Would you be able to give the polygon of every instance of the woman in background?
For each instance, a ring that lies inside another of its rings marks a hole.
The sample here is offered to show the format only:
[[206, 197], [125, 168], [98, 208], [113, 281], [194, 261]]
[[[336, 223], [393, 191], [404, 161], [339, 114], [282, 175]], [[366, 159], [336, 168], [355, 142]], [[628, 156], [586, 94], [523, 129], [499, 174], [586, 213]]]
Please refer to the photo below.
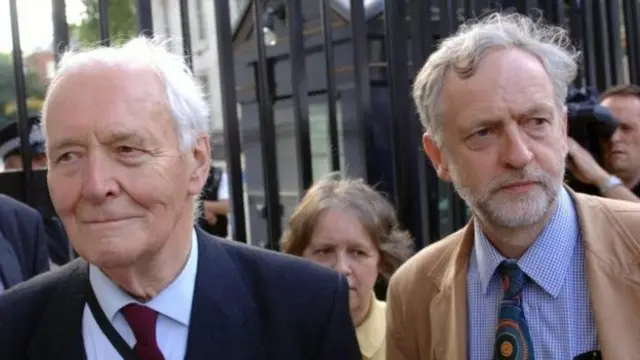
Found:
[[289, 220], [289, 225], [283, 236], [281, 247], [284, 252], [303, 257], [322, 265], [339, 271], [347, 278], [350, 290], [349, 298], [351, 315], [356, 331], [363, 359], [372, 360], [385, 360], [386, 344], [385, 338], [386, 326], [385, 310], [386, 303], [377, 299], [374, 293], [374, 286], [379, 276], [387, 280], [392, 274], [412, 253], [413, 241], [408, 232], [401, 230], [393, 207], [383, 196], [360, 180], [341, 179], [335, 174], [331, 174], [312, 186], [305, 195]]

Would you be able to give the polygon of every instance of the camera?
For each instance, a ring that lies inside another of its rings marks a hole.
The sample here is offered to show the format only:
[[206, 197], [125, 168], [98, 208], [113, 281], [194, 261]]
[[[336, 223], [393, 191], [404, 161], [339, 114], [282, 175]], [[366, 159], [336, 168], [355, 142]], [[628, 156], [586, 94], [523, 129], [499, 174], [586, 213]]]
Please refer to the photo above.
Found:
[[[586, 88], [570, 88], [566, 100], [568, 128], [568, 135], [577, 142], [590, 153], [599, 165], [604, 167], [605, 161], [605, 150], [603, 145], [611, 138], [618, 125], [618, 121], [607, 108], [599, 104], [599, 92], [594, 88], [588, 87]], [[569, 186], [576, 191], [595, 195], [599, 194], [598, 189], [591, 185], [585, 184], [581, 182], [568, 172], [566, 181]]]

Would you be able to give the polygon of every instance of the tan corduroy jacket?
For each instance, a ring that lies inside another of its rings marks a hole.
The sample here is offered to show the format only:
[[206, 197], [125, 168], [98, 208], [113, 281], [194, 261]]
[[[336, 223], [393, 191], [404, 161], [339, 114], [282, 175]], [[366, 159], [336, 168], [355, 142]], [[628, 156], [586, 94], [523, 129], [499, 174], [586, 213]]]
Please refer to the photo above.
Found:
[[[467, 360], [467, 306], [466, 277], [469, 258], [474, 241], [473, 220], [463, 229], [424, 249], [408, 261], [395, 273], [390, 282], [387, 300], [387, 360]], [[640, 360], [640, 204], [606, 199], [570, 192], [576, 205], [585, 251], [585, 267], [600, 348], [604, 359], [629, 360]]]

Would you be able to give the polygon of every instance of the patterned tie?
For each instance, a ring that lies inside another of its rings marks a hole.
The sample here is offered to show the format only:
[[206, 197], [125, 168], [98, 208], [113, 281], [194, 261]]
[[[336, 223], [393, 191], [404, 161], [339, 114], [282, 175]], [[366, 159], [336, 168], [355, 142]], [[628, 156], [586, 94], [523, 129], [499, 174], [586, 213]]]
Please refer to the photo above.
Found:
[[158, 346], [156, 340], [156, 325], [158, 313], [148, 307], [136, 304], [129, 304], [122, 308], [121, 311], [133, 332], [136, 339], [134, 350], [139, 360], [165, 360]]
[[503, 261], [498, 268], [501, 275], [504, 291], [504, 297], [501, 303], [494, 350], [494, 360], [501, 360], [505, 359], [514, 360], [534, 360], [534, 351], [529, 331], [524, 314], [522, 303], [522, 291], [526, 280], [526, 276], [516, 263]]

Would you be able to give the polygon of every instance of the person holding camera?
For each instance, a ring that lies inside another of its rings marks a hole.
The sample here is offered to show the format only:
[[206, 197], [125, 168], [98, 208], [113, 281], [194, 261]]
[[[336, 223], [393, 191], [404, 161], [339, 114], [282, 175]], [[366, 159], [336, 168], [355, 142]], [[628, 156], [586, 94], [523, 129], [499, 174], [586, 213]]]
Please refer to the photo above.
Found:
[[640, 202], [640, 86], [629, 84], [617, 86], [606, 91], [601, 97], [601, 105], [607, 108], [618, 121], [618, 125], [610, 139], [604, 143], [604, 169], [586, 149], [573, 139], [569, 138], [569, 155], [568, 168], [579, 181], [597, 187], [601, 196], [615, 199]]

